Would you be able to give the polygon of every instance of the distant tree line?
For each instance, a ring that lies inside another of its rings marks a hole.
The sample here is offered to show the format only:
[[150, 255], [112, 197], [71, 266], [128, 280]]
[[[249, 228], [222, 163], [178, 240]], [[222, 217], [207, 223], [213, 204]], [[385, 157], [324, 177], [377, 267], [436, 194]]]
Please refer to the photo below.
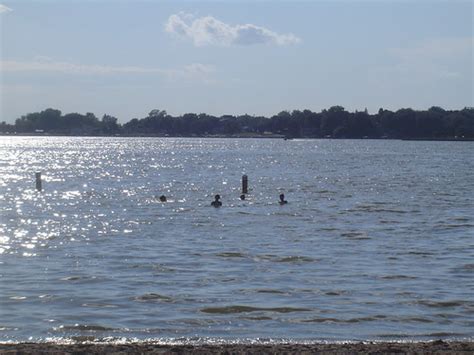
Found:
[[370, 114], [366, 111], [347, 112], [342, 106], [334, 106], [317, 113], [307, 110], [283, 111], [271, 117], [244, 115], [236, 116], [230, 115], [216, 116], [205, 114], [186, 113], [180, 116], [173, 116], [162, 110], [154, 109], [145, 118], [134, 118], [124, 124], [119, 124], [116, 117], [105, 115], [100, 119], [92, 113], [81, 114], [77, 113], [62, 114], [59, 110], [49, 108], [40, 112], [30, 113], [17, 119], [14, 124], [0, 122], [0, 133], [15, 134], [42, 133], [60, 135], [76, 135], [181, 136], [186, 137], [199, 136], [244, 136], [279, 135], [294, 138], [306, 137], [319, 138], [325, 137], [340, 138], [406, 138], [417, 139], [474, 138], [474, 108], [465, 108], [461, 110], [445, 110], [440, 107], [434, 107], [421, 111], [405, 108], [395, 111], [381, 109], [375, 114]]

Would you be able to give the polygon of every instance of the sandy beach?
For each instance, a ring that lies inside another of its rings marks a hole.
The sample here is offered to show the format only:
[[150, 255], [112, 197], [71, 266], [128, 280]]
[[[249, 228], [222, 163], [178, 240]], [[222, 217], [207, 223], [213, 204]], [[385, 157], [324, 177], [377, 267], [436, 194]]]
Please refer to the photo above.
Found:
[[329, 344], [256, 344], [200, 345], [166, 345], [150, 343], [113, 344], [89, 343], [64, 344], [48, 343], [34, 343], [0, 344], [0, 354], [145, 354], [266, 354], [323, 354], [327, 353], [334, 354], [346, 354], [359, 353], [374, 354], [387, 353], [426, 354], [474, 354], [474, 342], [460, 341], [447, 341], [437, 340], [430, 342], [402, 343], [392, 342], [345, 343]]

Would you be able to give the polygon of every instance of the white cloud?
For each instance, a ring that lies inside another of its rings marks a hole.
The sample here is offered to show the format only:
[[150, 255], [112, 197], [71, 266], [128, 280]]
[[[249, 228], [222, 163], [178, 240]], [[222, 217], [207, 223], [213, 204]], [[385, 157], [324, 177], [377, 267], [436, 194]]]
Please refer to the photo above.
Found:
[[44, 57], [38, 57], [31, 61], [4, 61], [0, 62], [0, 71], [5, 72], [45, 72], [69, 74], [109, 75], [116, 74], [154, 74], [166, 76], [171, 78], [176, 77], [204, 76], [212, 73], [215, 70], [213, 66], [197, 63], [191, 64], [179, 69], [172, 69], [152, 68], [133, 66], [117, 66], [95, 65], [86, 65], [59, 61], [55, 61], [50, 58]]
[[250, 24], [237, 25], [233, 26], [225, 23], [211, 16], [196, 18], [192, 15], [184, 13], [170, 15], [165, 25], [166, 32], [191, 39], [195, 46], [215, 45], [219, 46], [242, 45], [265, 44], [287, 45], [300, 43], [301, 39], [292, 34], [279, 34], [266, 28]]
[[2, 4], [0, 4], [0, 14], [3, 13], [14, 11], [12, 9]]

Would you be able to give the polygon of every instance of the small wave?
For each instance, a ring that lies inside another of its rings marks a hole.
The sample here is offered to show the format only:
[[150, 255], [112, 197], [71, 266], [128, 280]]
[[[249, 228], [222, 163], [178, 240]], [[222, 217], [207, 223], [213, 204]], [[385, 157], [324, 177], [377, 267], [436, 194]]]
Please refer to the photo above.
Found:
[[88, 276], [72, 275], [74, 276], [69, 276], [61, 278], [60, 280], [63, 281], [92, 281], [97, 282], [99, 281], [97, 277], [95, 276]]
[[298, 214], [294, 213], [286, 212], [275, 212], [270, 214], [274, 216], [279, 216], [294, 217], [298, 217]]
[[284, 292], [279, 290], [271, 289], [260, 289], [255, 291], [258, 293], [264, 293], [281, 294], [287, 294]]
[[[412, 333], [408, 334], [402, 333], [389, 333], [374, 335], [378, 338], [383, 339], [389, 339], [389, 343], [411, 344], [424, 343], [428, 344], [437, 345], [447, 344], [452, 341], [465, 341], [469, 343], [473, 341], [470, 334], [453, 332], [433, 332], [431, 333]], [[439, 350], [434, 352], [430, 351], [426, 353], [449, 353], [458, 354], [473, 353], [468, 350], [463, 349], [458, 351], [455, 351], [446, 349], [444, 352]], [[408, 350], [408, 353], [413, 353], [413, 350]], [[419, 351], [419, 353], [425, 353], [425, 351]], [[405, 339], [399, 341], [396, 339]], [[406, 353], [406, 351], [402, 351], [401, 353]], [[424, 338], [428, 340], [420, 340]], [[442, 339], [446, 340], [446, 344]], [[385, 343], [385, 340], [381, 341]], [[432, 340], [437, 339], [439, 340]]]
[[296, 263], [309, 262], [313, 262], [317, 260], [309, 257], [301, 256], [289, 256], [287, 257], [283, 257], [275, 260], [275, 262], [284, 263]]
[[238, 211], [237, 214], [242, 215], [255, 215], [255, 213], [244, 211]]
[[155, 293], [149, 293], [140, 296], [134, 297], [133, 300], [140, 302], [174, 302], [173, 298]]
[[261, 316], [251, 317], [247, 316], [245, 317], [240, 317], [240, 319], [249, 320], [259, 321], [266, 320], [272, 320], [273, 318], [266, 316]]
[[426, 318], [418, 317], [405, 317], [395, 320], [395, 321], [403, 323], [407, 322], [418, 323], [431, 323], [435, 322], [431, 320]]
[[306, 323], [338, 323], [342, 321], [342, 320], [335, 318], [325, 318], [319, 317], [321, 318], [317, 318], [307, 319], [301, 320], [301, 322]]
[[424, 338], [445, 338], [458, 337], [460, 338], [470, 336], [468, 335], [463, 333], [449, 332], [432, 332], [434, 333], [416, 334], [391, 334], [393, 333], [382, 334], [376, 335], [376, 337], [381, 338], [391, 338], [395, 339], [400, 338], [411, 338], [415, 339]]
[[0, 324], [0, 332], [3, 331], [15, 331], [19, 329], [17, 328], [5, 326], [1, 326]]
[[325, 292], [325, 295], [332, 296], [340, 296], [348, 293], [347, 291], [343, 290], [331, 290], [333, 291], [329, 291]]
[[411, 251], [406, 254], [411, 255], [427, 256], [431, 256], [436, 254], [430, 252], [416, 251]]
[[396, 293], [397, 296], [410, 297], [415, 297], [416, 295], [416, 293], [409, 291], [401, 291]]
[[77, 324], [74, 324], [76, 325], [62, 325], [58, 327], [53, 328], [54, 331], [92, 331], [90, 332], [97, 331], [113, 331], [118, 329], [99, 325]]
[[451, 308], [463, 306], [469, 306], [469, 302], [460, 300], [444, 301], [421, 300], [415, 302], [414, 303], [433, 308]]
[[361, 317], [357, 318], [353, 318], [346, 320], [346, 323], [353, 323], [368, 322], [377, 321], [381, 319], [385, 319], [386, 317], [387, 316], [379, 315], [381, 316], [377, 315], [375, 316]]
[[402, 222], [394, 220], [389, 220], [383, 219], [379, 221], [379, 223], [384, 224], [398, 224]]
[[71, 340], [75, 342], [83, 343], [88, 342], [96, 342], [97, 340], [98, 339], [94, 336], [88, 335], [84, 335], [80, 336], [74, 336], [70, 337]]
[[301, 322], [306, 323], [342, 323], [349, 324], [354, 323], [371, 322], [376, 321], [387, 318], [386, 316], [382, 315], [375, 315], [377, 316], [361, 317], [357, 318], [343, 319], [327, 317], [320, 317], [308, 319], [301, 320]]
[[53, 295], [49, 294], [41, 294], [43, 295], [39, 295], [38, 298], [43, 299], [50, 299], [54, 297]]
[[341, 236], [356, 240], [366, 240], [371, 239], [366, 233], [362, 232], [345, 232], [347, 233], [342, 233]]
[[[212, 319], [180, 319], [180, 323], [181, 323], [195, 327], [206, 326], [212, 325], [214, 324], [218, 324], [218, 321], [216, 321]], [[147, 331], [152, 332], [161, 332], [164, 330], [156, 329], [147, 329]]]
[[12, 296], [10, 297], [9, 298], [9, 299], [14, 300], [19, 300], [19, 301], [27, 299], [27, 297], [25, 296]]
[[417, 277], [404, 275], [384, 275], [386, 276], [381, 276], [380, 279], [393, 280], [410, 280], [417, 279]]
[[[350, 346], [376, 346], [371, 353], [380, 353], [382, 349], [388, 349], [389, 353], [413, 353], [417, 348], [412, 346], [420, 346], [419, 352], [423, 353], [423, 349], [430, 349], [426, 346], [447, 346], [451, 343], [459, 351], [454, 353], [472, 353], [470, 345], [473, 337], [462, 333], [457, 339], [444, 341], [440, 339], [436, 340], [423, 340], [419, 338], [430, 336], [425, 334], [391, 334], [385, 333], [374, 337], [389, 339], [385, 340], [371, 338], [366, 340], [360, 339], [337, 340], [333, 339], [327, 340], [315, 339], [263, 337], [255, 338], [249, 337], [245, 338], [189, 337], [159, 337], [137, 338], [108, 336], [104, 337], [77, 336], [69, 337], [50, 337], [40, 340], [38, 344], [49, 346], [61, 345], [98, 346], [96, 353], [104, 346], [120, 346], [114, 350], [113, 348], [102, 349], [102, 353], [106, 352], [115, 354], [143, 352], [164, 353], [184, 353], [191, 352], [193, 346], [199, 347], [193, 351], [200, 353], [210, 352], [215, 353], [218, 349], [206, 347], [225, 346], [218, 353], [254, 353], [259, 348], [248, 348], [256, 346], [282, 346], [281, 350], [269, 347], [259, 349], [264, 353], [286, 353], [356, 353], [357, 349]], [[157, 346], [184, 346], [184, 349], [158, 349]], [[163, 329], [148, 329], [145, 333], [163, 333]], [[16, 344], [22, 346], [22, 342], [8, 341], [1, 344]], [[236, 349], [232, 350], [232, 346], [245, 346]], [[445, 333], [432, 333], [431, 337]], [[86, 353], [83, 351], [74, 351], [75, 354]], [[450, 354], [454, 351], [449, 351], [450, 347], [446, 347]], [[437, 347], [438, 353], [443, 349]], [[306, 346], [317, 346], [311, 349]], [[398, 350], [397, 346], [405, 347]], [[78, 339], [84, 338], [83, 343]], [[23, 343], [27, 346], [33, 344]], [[328, 347], [325, 352], [324, 347]]]
[[172, 273], [176, 271], [175, 269], [159, 264], [155, 265], [152, 265], [153, 272], [156, 273]]
[[334, 191], [326, 190], [318, 190], [320, 191], [316, 191], [316, 193], [323, 194], [332, 194], [336, 193]]
[[268, 312], [284, 313], [297, 312], [301, 312], [310, 311], [310, 309], [305, 308], [283, 307], [268, 308], [262, 307], [243, 306], [239, 305], [233, 305], [235, 306], [214, 307], [210, 307], [199, 310], [204, 313], [217, 314], [227, 314], [246, 313], [263, 311]]
[[420, 335], [399, 334], [393, 333], [384, 333], [386, 334], [382, 334], [374, 335], [378, 338], [385, 339], [392, 339], [409, 338], [414, 338]]
[[256, 260], [266, 260], [279, 263], [298, 263], [311, 262], [315, 262], [319, 260], [309, 257], [295, 255], [297, 256], [281, 256], [269, 254], [265, 254], [267, 255], [259, 255], [254, 258]]
[[85, 303], [81, 305], [83, 306], [81, 307], [99, 308], [116, 308], [119, 306], [111, 304], [92, 303]]
[[432, 332], [434, 333], [429, 333], [425, 335], [423, 334], [419, 335], [421, 336], [434, 337], [460, 337], [468, 335], [463, 333], [449, 332]]
[[454, 217], [456, 218], [452, 218], [452, 220], [460, 222], [467, 222], [471, 220], [471, 218], [465, 217]]
[[474, 264], [467, 264], [455, 267], [453, 267], [450, 271], [453, 273], [465, 273], [470, 274], [474, 273]]
[[439, 223], [434, 227], [439, 230], [447, 229], [466, 228], [470, 228], [474, 227], [474, 224], [466, 223]]
[[385, 213], [404, 214], [413, 212], [415, 211], [408, 211], [399, 209], [391, 208], [380, 207], [380, 204], [369, 204], [367, 205], [360, 205], [348, 210], [350, 212], [368, 212], [381, 213]]
[[62, 281], [74, 281], [79, 280], [83, 277], [79, 276], [68, 276], [70, 277], [66, 277], [59, 279]]
[[83, 191], [81, 194], [82, 198], [88, 199], [95, 198], [102, 199], [106, 199], [107, 197], [108, 196], [104, 193], [93, 190], [89, 190], [91, 191]]
[[222, 253], [218, 253], [215, 255], [219, 257], [230, 258], [243, 258], [246, 256], [241, 253], [237, 252], [223, 252]]

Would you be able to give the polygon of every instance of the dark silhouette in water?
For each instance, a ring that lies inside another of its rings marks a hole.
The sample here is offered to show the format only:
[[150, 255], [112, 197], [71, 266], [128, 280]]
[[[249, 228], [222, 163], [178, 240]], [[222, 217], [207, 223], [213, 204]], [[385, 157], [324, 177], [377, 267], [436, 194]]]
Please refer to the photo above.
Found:
[[220, 196], [218, 193], [216, 196], [215, 194], [215, 199], [211, 204], [212, 206], [218, 208], [216, 207], [220, 207], [222, 206], [222, 202], [218, 201], [220, 200]]
[[245, 194], [241, 194], [240, 197], [241, 200], [245, 200]]
[[279, 204], [282, 205], [289, 203], [283, 198], [285, 198], [284, 194], [280, 194], [279, 198], [280, 198]]
[[159, 198], [160, 201], [162, 202], [166, 202], [167, 200], [167, 199], [165, 195], [161, 195]]

